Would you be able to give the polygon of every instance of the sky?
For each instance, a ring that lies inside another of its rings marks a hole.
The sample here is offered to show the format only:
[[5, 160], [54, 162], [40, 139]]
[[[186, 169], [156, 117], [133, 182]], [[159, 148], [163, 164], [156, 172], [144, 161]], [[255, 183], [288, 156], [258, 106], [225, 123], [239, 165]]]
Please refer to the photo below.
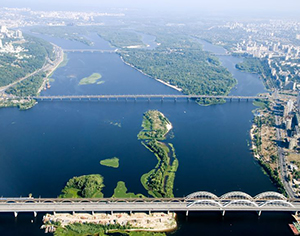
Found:
[[274, 13], [272, 14], [283, 13], [287, 14], [291, 13], [300, 15], [300, 0], [79, 0], [81, 1], [75, 0], [0, 0], [0, 6], [5, 7], [29, 7], [35, 10], [81, 10], [97, 10], [115, 8], [124, 8], [156, 11], [177, 12], [198, 12], [226, 13], [245, 13], [250, 12], [254, 14], [257, 13]]

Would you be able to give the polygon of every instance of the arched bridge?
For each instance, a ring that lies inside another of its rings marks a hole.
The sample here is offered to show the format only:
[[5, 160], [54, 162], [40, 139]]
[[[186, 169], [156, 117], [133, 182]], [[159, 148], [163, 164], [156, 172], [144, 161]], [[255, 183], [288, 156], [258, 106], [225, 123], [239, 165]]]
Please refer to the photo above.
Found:
[[125, 198], [121, 199], [111, 198], [72, 199], [54, 198], [0, 198], [0, 212], [14, 212], [16, 217], [18, 212], [34, 212], [35, 216], [39, 212], [116, 212], [161, 211], [172, 211], [177, 212], [184, 211], [187, 215], [189, 211], [220, 211], [224, 215], [226, 211], [256, 211], [260, 215], [262, 211], [280, 211], [295, 212], [300, 211], [300, 199], [293, 199], [287, 198], [281, 194], [276, 192], [267, 192], [261, 193], [253, 197], [246, 193], [237, 191], [227, 193], [219, 197], [212, 193], [204, 191], [200, 191], [191, 194], [183, 198]]

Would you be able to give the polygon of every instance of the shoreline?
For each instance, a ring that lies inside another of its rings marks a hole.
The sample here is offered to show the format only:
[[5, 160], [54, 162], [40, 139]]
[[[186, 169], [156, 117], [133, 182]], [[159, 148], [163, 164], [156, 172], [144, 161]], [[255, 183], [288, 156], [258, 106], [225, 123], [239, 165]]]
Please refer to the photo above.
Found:
[[53, 45], [54, 49], [58, 50], [58, 58], [55, 59], [54, 64], [51, 68], [50, 66], [50, 68], [46, 74], [46, 77], [43, 82], [41, 86], [38, 91], [38, 93], [39, 95], [45, 86], [46, 82], [49, 78], [48, 78], [51, 74], [55, 73], [54, 72], [64, 60], [64, 53], [62, 48], [52, 43], [51, 44]]
[[124, 63], [129, 66], [138, 71], [144, 75], [161, 83], [167, 86], [180, 92], [182, 92], [182, 89], [176, 86], [170, 84], [162, 80], [154, 78], [151, 76], [147, 74], [141, 70], [137, 68], [131, 64], [125, 61], [123, 57], [120, 54], [120, 57], [123, 63]]

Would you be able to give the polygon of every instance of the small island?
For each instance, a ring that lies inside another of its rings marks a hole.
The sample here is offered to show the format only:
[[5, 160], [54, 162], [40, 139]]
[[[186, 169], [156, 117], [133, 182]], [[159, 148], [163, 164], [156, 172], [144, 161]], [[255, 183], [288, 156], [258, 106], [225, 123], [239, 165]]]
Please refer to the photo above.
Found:
[[102, 75], [98, 73], [94, 73], [88, 77], [86, 77], [80, 80], [79, 85], [82, 85], [95, 84], [95, 83], [100, 84], [104, 83], [104, 81], [99, 81], [102, 77]]
[[101, 175], [97, 174], [93, 174], [89, 175], [85, 175], [77, 177], [74, 177], [68, 181], [66, 185], [62, 191], [62, 194], [58, 197], [65, 198], [102, 198], [103, 196], [102, 189], [104, 186], [103, 182], [103, 178]]
[[105, 159], [100, 161], [100, 164], [104, 166], [115, 168], [118, 168], [119, 166], [119, 158], [115, 157], [107, 159]]
[[125, 184], [125, 182], [121, 181], [120, 180], [117, 184], [117, 186], [114, 190], [114, 194], [113, 194], [112, 198], [140, 198], [145, 197], [141, 194], [139, 194], [129, 193], [127, 192], [127, 188]]
[[176, 157], [175, 150], [171, 143], [165, 143], [161, 140], [165, 140], [167, 133], [172, 129], [172, 125], [170, 121], [160, 112], [156, 110], [148, 110], [144, 115], [142, 125], [143, 129], [138, 133], [138, 139], [142, 140], [142, 144], [156, 156], [158, 162], [155, 168], [144, 174], [141, 178], [141, 182], [144, 187], [148, 192], [148, 193], [154, 197], [174, 197], [173, 192], [173, 188], [174, 184], [175, 176], [178, 166], [178, 161]]

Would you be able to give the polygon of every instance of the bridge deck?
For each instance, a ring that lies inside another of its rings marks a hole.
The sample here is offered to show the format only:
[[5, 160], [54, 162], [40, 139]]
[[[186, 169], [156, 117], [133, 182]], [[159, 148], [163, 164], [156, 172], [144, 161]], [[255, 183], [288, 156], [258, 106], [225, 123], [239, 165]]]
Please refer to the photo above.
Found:
[[220, 198], [216, 200], [208, 199], [199, 200], [182, 198], [162, 199], [147, 198], [141, 199], [113, 199], [109, 198], [99, 199], [46, 199], [38, 198], [18, 199], [16, 198], [12, 199], [6, 198], [4, 199], [0, 199], [0, 212], [108, 212], [112, 211], [123, 212], [135, 211], [133, 212], [146, 211], [186, 211], [184, 212], [193, 211], [255, 211], [259, 212], [266, 211], [282, 211], [293, 212], [300, 211], [300, 200], [296, 199], [279, 200], [277, 199], [254, 199], [250, 200], [244, 199], [222, 199]]

